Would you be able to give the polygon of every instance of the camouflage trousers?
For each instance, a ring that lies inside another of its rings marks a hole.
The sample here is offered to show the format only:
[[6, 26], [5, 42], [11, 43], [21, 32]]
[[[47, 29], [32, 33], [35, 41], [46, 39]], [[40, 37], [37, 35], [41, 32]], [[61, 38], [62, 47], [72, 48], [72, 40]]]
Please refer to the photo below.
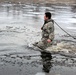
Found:
[[36, 45], [38, 47], [41, 49], [45, 49], [50, 46], [51, 46], [53, 42], [48, 43], [46, 38], [42, 38], [41, 41], [37, 42]]

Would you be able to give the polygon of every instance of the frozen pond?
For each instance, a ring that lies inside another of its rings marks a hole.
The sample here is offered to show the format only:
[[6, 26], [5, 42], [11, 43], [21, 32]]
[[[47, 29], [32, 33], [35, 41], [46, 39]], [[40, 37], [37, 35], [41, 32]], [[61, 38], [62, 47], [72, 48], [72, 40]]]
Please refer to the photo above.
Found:
[[[0, 57], [0, 75], [76, 75], [76, 60], [75, 58], [71, 58], [58, 55], [53, 55], [53, 59], [47, 62], [51, 63], [50, 64], [49, 73], [45, 73], [45, 69], [42, 70], [42, 68], [46, 68], [43, 65], [49, 66], [44, 63], [43, 63], [45, 59], [38, 55], [41, 55], [41, 53], [37, 51], [34, 51], [28, 48], [27, 46], [30, 45], [35, 42], [40, 40], [41, 36], [41, 31], [40, 29], [43, 24], [44, 20], [43, 22], [44, 13], [47, 11], [50, 11], [52, 14], [52, 18], [65, 30], [74, 37], [76, 37], [76, 6], [74, 5], [68, 6], [70, 5], [49, 5], [41, 4], [43, 5], [33, 4], [0, 4]], [[76, 50], [76, 39], [74, 39], [71, 37], [70, 37], [60, 29], [58, 28], [56, 24], [55, 25], [55, 41], [56, 45], [52, 45], [54, 46], [50, 49], [56, 51], [64, 51], [68, 52], [69, 51], [75, 54]], [[29, 55], [33, 57], [28, 57]], [[34, 56], [37, 55], [39, 56]], [[44, 60], [42, 60], [43, 58]]]

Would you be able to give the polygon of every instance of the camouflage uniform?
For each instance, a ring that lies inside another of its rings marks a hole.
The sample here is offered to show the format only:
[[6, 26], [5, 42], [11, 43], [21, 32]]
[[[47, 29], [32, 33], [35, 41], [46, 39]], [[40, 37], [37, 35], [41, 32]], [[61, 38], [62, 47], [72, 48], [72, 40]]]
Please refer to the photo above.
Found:
[[42, 29], [42, 35], [41, 42], [40, 40], [37, 44], [36, 42], [36, 46], [37, 46], [42, 49], [46, 49], [48, 47], [53, 43], [51, 42], [49, 43], [46, 41], [49, 39], [52, 41], [53, 41], [54, 37], [54, 21], [50, 19], [49, 20], [45, 22], [41, 29]]

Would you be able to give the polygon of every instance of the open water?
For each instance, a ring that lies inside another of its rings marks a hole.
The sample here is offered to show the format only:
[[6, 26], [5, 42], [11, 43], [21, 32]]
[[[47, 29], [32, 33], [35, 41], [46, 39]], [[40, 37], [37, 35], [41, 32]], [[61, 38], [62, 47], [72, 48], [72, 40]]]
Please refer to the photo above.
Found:
[[44, 22], [44, 19], [43, 19], [45, 11], [50, 11], [52, 14], [52, 19], [56, 21], [61, 27], [74, 37], [76, 37], [76, 5], [63, 5], [45, 4], [13, 4], [4, 3], [0, 4], [0, 75], [76, 75], [76, 57], [75, 59], [76, 53], [76, 40], [69, 36], [60, 29], [58, 28], [56, 24], [54, 24], [55, 26], [55, 37], [54, 41], [55, 43], [50, 49], [50, 50], [55, 51], [62, 51], [69, 54], [71, 53], [73, 55], [72, 59], [71, 57], [60, 56], [62, 55], [56, 54], [52, 55], [52, 58], [48, 56], [46, 55], [48, 54], [43, 55], [45, 54], [41, 53], [38, 51], [31, 50], [31, 49], [27, 47], [31, 45], [35, 42], [40, 40], [41, 38], [41, 29], [40, 29]]

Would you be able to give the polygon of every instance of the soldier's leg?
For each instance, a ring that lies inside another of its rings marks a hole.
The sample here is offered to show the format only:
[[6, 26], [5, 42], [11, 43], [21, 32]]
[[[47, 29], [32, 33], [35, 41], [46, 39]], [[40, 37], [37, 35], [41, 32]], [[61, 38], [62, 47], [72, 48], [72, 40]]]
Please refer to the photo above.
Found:
[[37, 46], [42, 49], [43, 49], [43, 50], [47, 48], [47, 38], [42, 38], [41, 41], [38, 42]]
[[39, 41], [37, 45], [38, 48], [39, 46], [39, 48], [44, 50], [45, 48], [46, 50], [46, 46], [43, 41]]
[[32, 45], [37, 46], [38, 42], [36, 42]]
[[48, 47], [52, 46], [53, 42], [52, 40], [49, 44], [47, 41], [47, 47]]
[[42, 38], [41, 41], [35, 43], [32, 45], [39, 47], [39, 48], [44, 50], [45, 49], [48, 47], [50, 47], [52, 44], [52, 42], [48, 43], [47, 40], [47, 38]]
[[43, 40], [45, 41], [42, 40], [37, 43], [37, 46], [42, 49], [46, 49], [48, 47], [52, 46], [53, 42], [52, 40], [49, 44], [47, 41], [47, 39]]

